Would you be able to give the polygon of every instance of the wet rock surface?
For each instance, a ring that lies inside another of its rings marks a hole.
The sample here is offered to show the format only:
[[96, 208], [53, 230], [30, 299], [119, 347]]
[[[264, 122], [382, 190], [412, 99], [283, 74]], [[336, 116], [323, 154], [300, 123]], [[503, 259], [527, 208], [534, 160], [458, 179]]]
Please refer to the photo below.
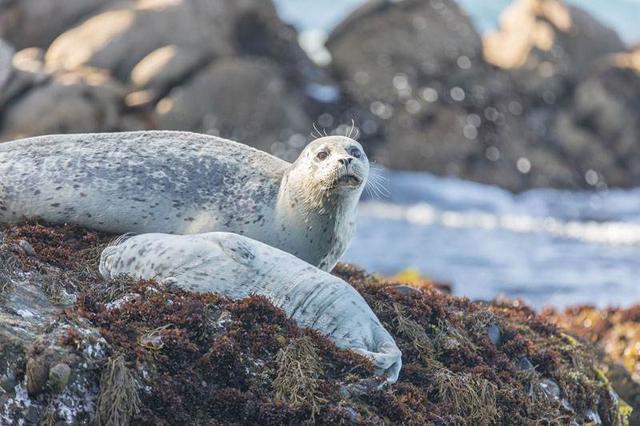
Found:
[[[111, 237], [72, 227], [49, 227], [31, 223], [2, 229], [0, 286], [0, 417], [4, 422], [90, 424], [171, 424], [182, 423], [299, 424], [310, 419], [323, 424], [349, 423], [364, 424], [432, 423], [467, 424], [497, 421], [507, 415], [517, 424], [552, 418], [564, 422], [600, 419], [603, 424], [623, 424], [622, 406], [589, 344], [579, 342], [520, 305], [479, 303], [446, 294], [422, 282], [419, 291], [397, 291], [398, 283], [379, 280], [353, 267], [341, 264], [334, 272], [357, 288], [395, 338], [403, 353], [404, 366], [397, 384], [380, 388], [381, 379], [373, 377], [369, 361], [353, 353], [339, 350], [328, 340], [314, 332], [299, 328], [265, 300], [256, 296], [234, 302], [212, 294], [195, 294], [149, 281], [135, 281], [124, 278], [105, 283], [96, 272], [98, 254]], [[496, 342], [486, 331], [498, 326], [501, 338]], [[35, 254], [28, 256], [19, 242], [27, 241]]]

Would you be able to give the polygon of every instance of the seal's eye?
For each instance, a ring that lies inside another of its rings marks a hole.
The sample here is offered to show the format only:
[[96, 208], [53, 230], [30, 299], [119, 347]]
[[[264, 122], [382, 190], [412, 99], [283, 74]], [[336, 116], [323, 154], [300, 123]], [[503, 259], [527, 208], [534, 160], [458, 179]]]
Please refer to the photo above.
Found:
[[357, 148], [351, 148], [349, 152], [352, 157], [360, 159], [362, 155], [362, 152]]
[[316, 154], [316, 158], [321, 161], [326, 159], [329, 155], [330, 154], [326, 151], [321, 151]]

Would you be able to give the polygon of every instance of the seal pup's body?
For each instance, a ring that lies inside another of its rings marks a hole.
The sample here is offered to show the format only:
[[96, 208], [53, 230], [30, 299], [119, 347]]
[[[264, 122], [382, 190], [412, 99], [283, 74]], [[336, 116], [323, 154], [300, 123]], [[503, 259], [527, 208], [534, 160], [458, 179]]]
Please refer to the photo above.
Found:
[[380, 373], [386, 373], [389, 381], [396, 382], [401, 366], [401, 353], [391, 335], [387, 332], [361, 295], [346, 282], [287, 253], [254, 240], [235, 234], [215, 232], [193, 235], [144, 234], [119, 241], [102, 252], [100, 263], [100, 272], [107, 280], [123, 274], [138, 278], [167, 281], [191, 291], [217, 293], [236, 299], [256, 294], [265, 296], [276, 306], [282, 309], [301, 326], [313, 328], [328, 336], [338, 347], [352, 349], [370, 358]]
[[[313, 141], [293, 164], [245, 145], [212, 136], [175, 131], [150, 131], [118, 133], [59, 135], [37, 137], [0, 144], [0, 223], [11, 223], [34, 218], [56, 224], [67, 223], [113, 233], [139, 233], [158, 232], [178, 234], [190, 234], [213, 231], [225, 231], [245, 235], [281, 249], [325, 270], [331, 270], [345, 250], [353, 234], [356, 206], [368, 175], [369, 165], [361, 146], [355, 141], [345, 137], [328, 137]], [[329, 155], [320, 160], [318, 154], [328, 149]], [[356, 152], [362, 154], [358, 159], [351, 156]]]

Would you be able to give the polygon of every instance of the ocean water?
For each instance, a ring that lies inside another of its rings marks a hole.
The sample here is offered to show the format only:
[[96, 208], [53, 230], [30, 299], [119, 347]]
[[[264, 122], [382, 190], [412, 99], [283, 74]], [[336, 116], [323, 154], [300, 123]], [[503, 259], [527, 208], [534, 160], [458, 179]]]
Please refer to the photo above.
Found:
[[[491, 299], [501, 295], [513, 298], [521, 298], [536, 308], [551, 305], [559, 307], [577, 304], [624, 306], [640, 302], [640, 190], [612, 190], [600, 193], [535, 190], [516, 195], [495, 187], [419, 173], [379, 171], [385, 179], [386, 197], [366, 197], [360, 208], [357, 233], [344, 259], [381, 274], [393, 274], [412, 267], [426, 275], [452, 284], [455, 293], [475, 299]], [[276, 0], [282, 17], [297, 26], [302, 33], [301, 43], [308, 34], [311, 46], [363, 0]], [[617, 30], [628, 43], [640, 42], [640, 0], [574, 0], [580, 5]], [[499, 15], [510, 0], [459, 0], [481, 32], [496, 28]]]
[[640, 302], [640, 190], [611, 190], [599, 193], [562, 191], [547, 189], [530, 191], [516, 195], [496, 187], [423, 173], [382, 171], [387, 194], [381, 197], [366, 195], [360, 207], [357, 232], [345, 259], [369, 270], [389, 275], [407, 268], [414, 268], [433, 278], [452, 283], [455, 293], [475, 299], [490, 299], [500, 296], [523, 299], [536, 308], [551, 305], [559, 307], [577, 304], [594, 304], [600, 306], [624, 306]]

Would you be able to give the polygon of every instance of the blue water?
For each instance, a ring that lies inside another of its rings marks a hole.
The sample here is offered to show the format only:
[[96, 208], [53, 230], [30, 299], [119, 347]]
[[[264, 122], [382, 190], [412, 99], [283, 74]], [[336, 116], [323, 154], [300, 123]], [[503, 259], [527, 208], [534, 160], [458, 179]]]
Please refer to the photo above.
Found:
[[[340, 22], [348, 13], [361, 4], [364, 0], [276, 0], [281, 16], [286, 20], [297, 26], [301, 31], [312, 30], [328, 31]], [[569, 3], [576, 4], [592, 13], [599, 20], [617, 30], [623, 39], [630, 44], [640, 42], [640, 0], [570, 0]], [[497, 28], [499, 15], [511, 0], [457, 0], [471, 17], [477, 29], [481, 32]]]
[[[366, 199], [361, 205], [356, 236], [344, 259], [356, 263], [370, 271], [391, 275], [407, 268], [416, 268], [428, 276], [452, 283], [455, 293], [478, 299], [491, 299], [500, 295], [522, 299], [537, 308], [547, 305], [562, 306], [585, 303], [601, 306], [640, 304], [640, 190], [589, 193], [537, 190], [515, 196], [496, 187], [434, 176], [427, 173], [383, 172], [388, 197]], [[360, 4], [363, 0], [276, 0], [281, 16], [303, 31], [327, 32], [348, 13]], [[613, 28], [629, 43], [640, 41], [640, 0], [574, 0]], [[498, 16], [509, 0], [460, 0], [460, 4], [467, 10], [480, 32], [497, 27]]]
[[614, 190], [598, 193], [549, 190], [534, 190], [516, 195], [495, 187], [422, 173], [402, 172], [379, 172], [385, 176], [388, 195], [381, 198], [367, 196], [361, 205], [356, 236], [344, 259], [383, 274], [393, 274], [407, 268], [414, 268], [431, 277], [452, 283], [455, 293], [478, 299], [491, 299], [501, 295], [511, 298], [521, 298], [535, 307], [586, 304], [622, 306], [640, 302], [640, 190]]

